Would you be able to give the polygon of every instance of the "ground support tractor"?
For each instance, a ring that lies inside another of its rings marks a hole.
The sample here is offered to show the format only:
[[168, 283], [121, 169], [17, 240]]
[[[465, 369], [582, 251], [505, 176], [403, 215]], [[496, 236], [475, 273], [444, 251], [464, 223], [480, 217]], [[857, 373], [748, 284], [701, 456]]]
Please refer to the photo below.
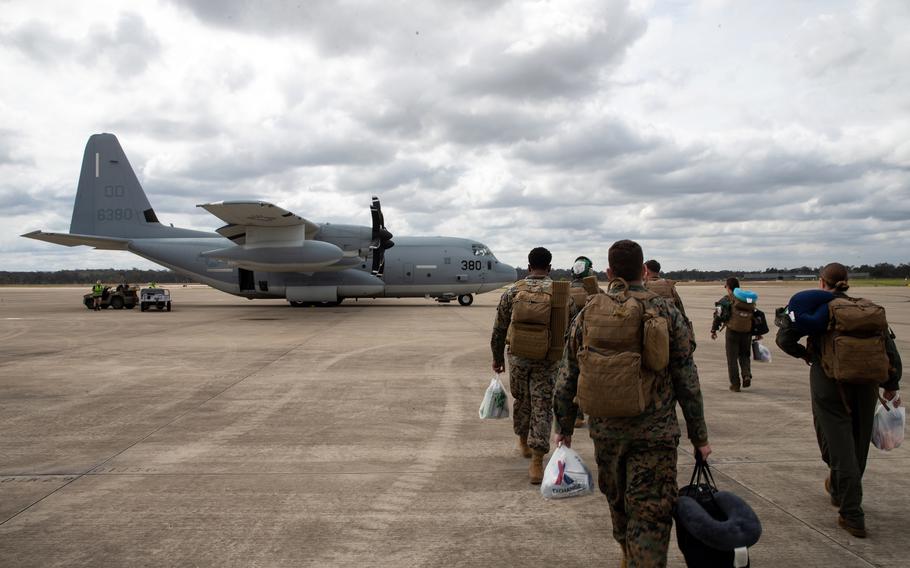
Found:
[[[137, 290], [136, 288], [118, 286], [116, 289], [105, 285], [102, 293], [100, 306], [103, 310], [109, 307], [115, 309], [133, 309], [139, 302]], [[92, 293], [88, 293], [83, 296], [83, 304], [91, 311], [94, 307]]]

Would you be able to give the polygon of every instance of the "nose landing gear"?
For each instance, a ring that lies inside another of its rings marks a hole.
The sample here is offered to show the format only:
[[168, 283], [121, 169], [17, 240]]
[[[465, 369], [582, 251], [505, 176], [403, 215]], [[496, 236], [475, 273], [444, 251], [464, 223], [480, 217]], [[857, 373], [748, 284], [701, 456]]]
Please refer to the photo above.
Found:
[[473, 302], [473, 295], [469, 294], [466, 294], [458, 296], [458, 301], [460, 305], [465, 306], [470, 306]]

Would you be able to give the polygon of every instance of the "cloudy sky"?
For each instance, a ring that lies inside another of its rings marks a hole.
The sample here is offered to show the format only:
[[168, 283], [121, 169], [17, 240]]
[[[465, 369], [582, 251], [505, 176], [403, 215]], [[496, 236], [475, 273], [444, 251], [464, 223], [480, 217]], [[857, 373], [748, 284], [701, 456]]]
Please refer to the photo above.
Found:
[[369, 195], [380, 195], [388, 227], [394, 234], [467, 236], [486, 242], [503, 261], [524, 266], [528, 249], [542, 244], [554, 251], [554, 266], [568, 267], [577, 254], [587, 254], [602, 268], [610, 242], [633, 237], [667, 268], [759, 268], [910, 260], [910, 2], [890, 1], [559, 0], [534, 2], [481, 0], [395, 1], [191, 1], [44, 2], [0, 0], [0, 266], [5, 270], [154, 266], [128, 253], [62, 247], [18, 237], [34, 229], [67, 232], [85, 142], [93, 132], [116, 133], [162, 222], [197, 229], [214, 229], [222, 224], [195, 204], [247, 197], [271, 201], [314, 221], [369, 224]]

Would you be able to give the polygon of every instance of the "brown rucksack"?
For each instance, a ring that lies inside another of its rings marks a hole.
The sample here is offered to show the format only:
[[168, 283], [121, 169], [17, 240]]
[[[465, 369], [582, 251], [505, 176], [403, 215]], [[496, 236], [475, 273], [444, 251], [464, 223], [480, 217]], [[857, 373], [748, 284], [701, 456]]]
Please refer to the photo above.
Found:
[[616, 293], [598, 294], [590, 297], [584, 311], [582, 348], [578, 354], [579, 372], [577, 398], [582, 411], [592, 416], [601, 418], [630, 417], [640, 415], [654, 400], [654, 384], [658, 377], [665, 374], [669, 363], [669, 322], [642, 301], [657, 296], [652, 292], [633, 292], [626, 289]]
[[512, 300], [512, 310], [511, 321], [507, 334], [510, 353], [517, 356], [538, 360], [558, 360], [562, 353], [567, 320], [568, 282], [552, 282], [549, 291], [539, 286], [531, 286], [525, 281], [516, 285], [516, 293]]
[[671, 305], [675, 306], [675, 298], [674, 294], [675, 286], [675, 281], [661, 278], [661, 279], [650, 280], [645, 283], [645, 287], [649, 290], [665, 298]]
[[733, 331], [742, 333], [751, 332], [753, 325], [753, 316], [755, 309], [755, 304], [742, 301], [734, 297], [731, 297], [732, 301], [730, 312], [730, 317], [726, 324], [727, 328]]
[[888, 328], [884, 308], [866, 299], [858, 298], [837, 297], [828, 303], [829, 317], [828, 331], [823, 336], [821, 342], [821, 363], [826, 375], [838, 381], [856, 384], [880, 384], [889, 380], [890, 362], [887, 354], [885, 338]]

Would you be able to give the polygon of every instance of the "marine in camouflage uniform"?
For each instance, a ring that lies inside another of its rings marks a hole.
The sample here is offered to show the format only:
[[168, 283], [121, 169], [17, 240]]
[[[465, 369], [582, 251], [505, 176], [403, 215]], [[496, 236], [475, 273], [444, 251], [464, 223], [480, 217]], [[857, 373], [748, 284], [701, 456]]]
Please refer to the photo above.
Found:
[[[582, 296], [578, 291], [584, 292], [587, 297], [587, 292], [584, 282], [585, 278], [591, 276], [595, 275], [592, 262], [588, 257], [582, 256], [578, 256], [571, 270], [572, 275], [572, 279], [570, 283], [570, 297], [576, 313], [583, 308], [585, 302]], [[579, 410], [576, 418], [575, 427], [584, 427], [584, 414]]]
[[[655, 295], [643, 302], [668, 319], [670, 331], [670, 358], [667, 382], [656, 381], [652, 401], [642, 415], [628, 418], [601, 418], [589, 416], [589, 434], [594, 441], [600, 490], [607, 497], [613, 523], [613, 536], [622, 547], [629, 567], [666, 567], [673, 508], [677, 495], [677, 451], [680, 435], [675, 402], [680, 404], [685, 418], [689, 439], [696, 448], [708, 447], [708, 439], [698, 375], [692, 354], [691, 331], [683, 314], [663, 298]], [[554, 395], [557, 439], [566, 439], [570, 444], [577, 410], [576, 397], [579, 373], [577, 354], [583, 343], [584, 308], [575, 318], [569, 330], [563, 359], [560, 365]], [[634, 282], [629, 290], [643, 292], [646, 288]], [[612, 285], [607, 293], [617, 294], [617, 290]]]
[[[553, 388], [558, 361], [538, 360], [512, 355], [508, 354], [510, 379], [509, 384], [513, 400], [513, 428], [516, 435], [527, 438], [527, 443], [530, 448], [544, 454], [549, 453], [549, 443], [552, 421], [552, 404]], [[512, 316], [512, 302], [518, 290], [516, 283], [502, 294], [497, 310], [491, 341], [491, 346], [495, 365], [504, 366], [505, 357], [506, 337]], [[529, 276], [524, 280], [530, 291], [551, 291], [552, 280], [546, 276]]]

